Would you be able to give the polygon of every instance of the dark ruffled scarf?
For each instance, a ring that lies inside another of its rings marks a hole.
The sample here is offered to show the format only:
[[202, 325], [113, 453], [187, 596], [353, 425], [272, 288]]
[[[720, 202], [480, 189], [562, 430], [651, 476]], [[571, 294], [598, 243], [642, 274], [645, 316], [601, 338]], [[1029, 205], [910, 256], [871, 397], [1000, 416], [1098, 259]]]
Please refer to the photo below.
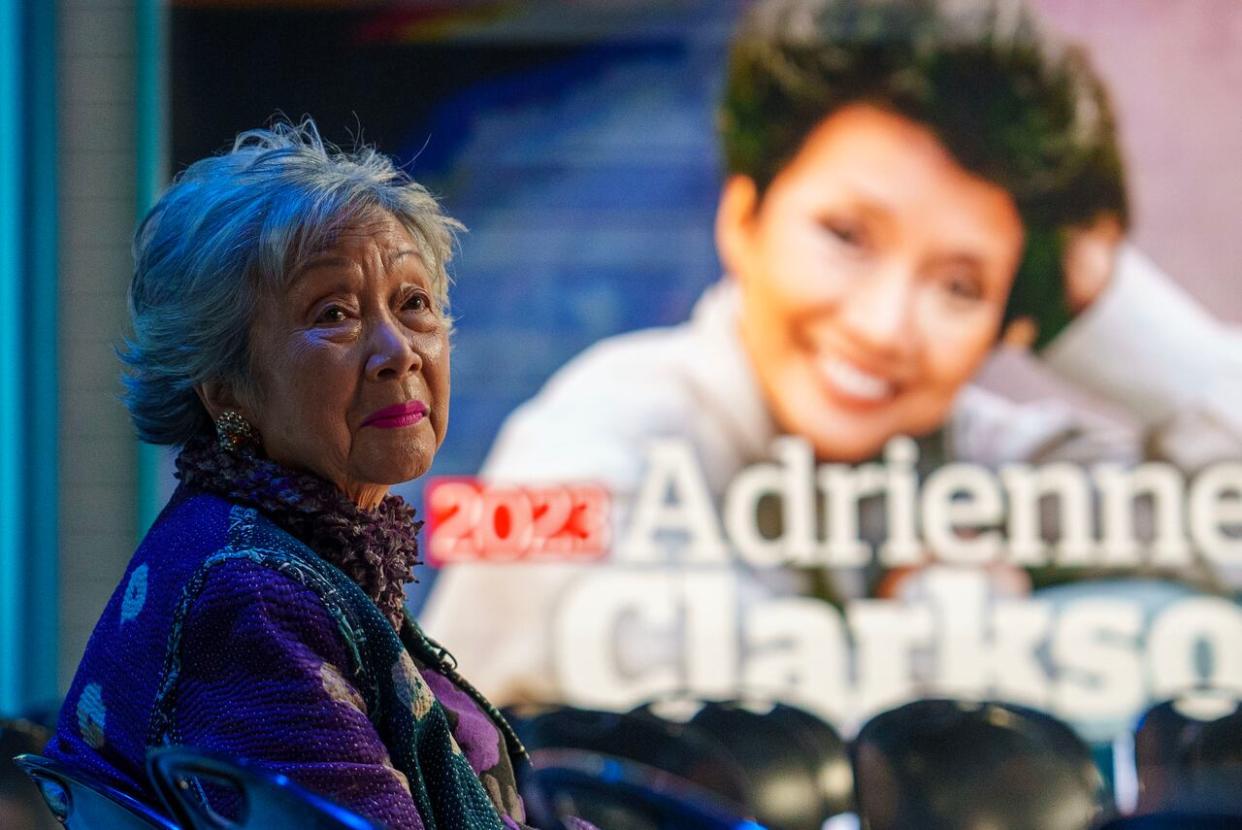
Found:
[[203, 436], [187, 443], [176, 459], [177, 476], [184, 484], [255, 508], [353, 579], [374, 601], [396, 629], [400, 630], [404, 604], [404, 584], [413, 580], [412, 568], [419, 563], [417, 534], [423, 523], [414, 519], [414, 511], [400, 496], [388, 495], [374, 511], [360, 508], [332, 483], [312, 473], [291, 470], [256, 453], [250, 446], [225, 451], [215, 440]]

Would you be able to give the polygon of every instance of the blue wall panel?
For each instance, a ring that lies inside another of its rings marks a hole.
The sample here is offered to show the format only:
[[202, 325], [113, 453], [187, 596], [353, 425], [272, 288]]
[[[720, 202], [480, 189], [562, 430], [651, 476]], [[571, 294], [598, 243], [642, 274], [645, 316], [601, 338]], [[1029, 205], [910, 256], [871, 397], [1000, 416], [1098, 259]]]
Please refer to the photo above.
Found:
[[30, 0], [0, 0], [0, 307], [7, 312], [0, 326], [0, 641], [0, 712], [13, 712], [53, 700], [56, 691], [58, 603], [57, 296], [57, 125], [55, 4]]

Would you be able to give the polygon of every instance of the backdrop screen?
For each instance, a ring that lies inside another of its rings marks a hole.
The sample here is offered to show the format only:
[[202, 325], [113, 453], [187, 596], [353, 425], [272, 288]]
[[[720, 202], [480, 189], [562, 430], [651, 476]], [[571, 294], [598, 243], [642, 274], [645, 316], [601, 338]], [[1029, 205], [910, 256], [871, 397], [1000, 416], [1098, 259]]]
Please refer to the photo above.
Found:
[[[1010, 699], [1055, 712], [1095, 741], [1123, 733], [1150, 702], [1198, 685], [1242, 688], [1242, 343], [1235, 328], [1242, 315], [1242, 109], [1242, 6], [1231, 0], [1041, 0], [1032, 4], [1051, 55], [1081, 55], [1106, 93], [1032, 116], [1034, 93], [989, 110], [994, 68], [945, 69], [916, 50], [883, 81], [920, 104], [894, 105], [873, 88], [850, 90], [796, 130], [815, 88], [774, 105], [740, 69], [723, 108], [730, 44], [749, 3], [711, 2], [410, 3], [178, 2], [172, 8], [172, 156], [177, 170], [275, 116], [314, 116], [324, 137], [348, 149], [360, 139], [395, 157], [468, 227], [453, 263], [452, 427], [429, 476], [399, 488], [425, 518], [424, 567], [410, 597], [425, 628], [458, 656], [464, 674], [501, 702], [538, 698], [623, 709], [654, 697], [772, 695], [806, 706], [846, 728], [899, 701], [935, 694]], [[859, 37], [893, 50], [904, 32], [871, 29], [845, 17], [817, 33], [823, 66], [842, 66]], [[1032, 174], [980, 136], [1012, 141], [1040, 165], [1059, 153], [1075, 159], [1049, 179]], [[1066, 149], [1114, 128], [1121, 158], [1096, 169]], [[1026, 187], [1065, 190], [1072, 220], [1050, 221]], [[1044, 117], [1072, 125], [1035, 147], [1014, 137]], [[1030, 37], [1025, 21], [990, 20], [1000, 39]], [[964, 32], [987, 6], [952, 4]], [[952, 71], [956, 93], [936, 91]]]

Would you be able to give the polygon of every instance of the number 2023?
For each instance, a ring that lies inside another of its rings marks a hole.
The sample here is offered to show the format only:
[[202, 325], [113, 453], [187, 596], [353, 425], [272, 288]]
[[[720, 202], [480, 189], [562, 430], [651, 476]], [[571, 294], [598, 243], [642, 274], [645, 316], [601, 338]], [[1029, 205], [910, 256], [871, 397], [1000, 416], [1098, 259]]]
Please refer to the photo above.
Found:
[[430, 563], [437, 566], [455, 563], [570, 560], [581, 561], [602, 557], [608, 549], [610, 522], [610, 497], [604, 488], [589, 484], [538, 486], [488, 485], [471, 478], [443, 478], [430, 481], [426, 493], [428, 522], [427, 533]]

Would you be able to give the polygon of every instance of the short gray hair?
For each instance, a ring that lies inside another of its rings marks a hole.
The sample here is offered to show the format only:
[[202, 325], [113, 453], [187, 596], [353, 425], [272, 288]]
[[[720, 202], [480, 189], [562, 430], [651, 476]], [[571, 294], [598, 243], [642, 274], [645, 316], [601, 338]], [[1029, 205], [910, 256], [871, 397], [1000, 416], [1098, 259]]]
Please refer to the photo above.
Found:
[[213, 427], [194, 386], [211, 379], [249, 384], [249, 330], [261, 292], [281, 289], [305, 258], [328, 246], [343, 228], [376, 212], [389, 213], [410, 231], [429, 271], [436, 304], [447, 317], [448, 264], [460, 224], [442, 212], [435, 198], [386, 156], [367, 146], [348, 154], [324, 142], [310, 118], [297, 125], [284, 123], [239, 134], [230, 152], [196, 162], [179, 175], [139, 225], [133, 243], [135, 267], [128, 296], [132, 333], [118, 353], [127, 368], [125, 402], [140, 438], [148, 443], [180, 445]]

